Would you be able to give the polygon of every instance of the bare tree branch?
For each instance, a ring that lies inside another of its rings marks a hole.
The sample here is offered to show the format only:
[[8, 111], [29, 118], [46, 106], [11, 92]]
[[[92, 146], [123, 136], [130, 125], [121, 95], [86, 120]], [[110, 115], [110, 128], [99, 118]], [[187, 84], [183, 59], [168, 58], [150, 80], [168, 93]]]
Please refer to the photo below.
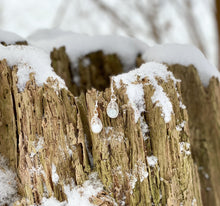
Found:
[[172, 0], [174, 7], [179, 14], [181, 14], [184, 20], [186, 25], [188, 28], [188, 34], [189, 34], [191, 39], [196, 46], [206, 55], [206, 51], [204, 41], [203, 43], [202, 33], [200, 28], [196, 21], [195, 17], [193, 14], [191, 0], [180, 1], [184, 3], [181, 4], [179, 1], [173, 0]]
[[52, 27], [56, 27], [60, 26], [64, 18], [69, 5], [71, 2], [71, 0], [62, 0], [60, 5], [57, 10], [56, 15], [54, 18], [52, 25]]
[[130, 24], [123, 20], [113, 9], [108, 6], [103, 2], [99, 0], [95, 0], [93, 1], [97, 6], [98, 7], [102, 10], [106, 12], [118, 25], [130, 36], [134, 36], [134, 29], [131, 29]]
[[[143, 4], [139, 4], [138, 0], [135, 4], [137, 9], [139, 12], [139, 14], [150, 28], [150, 34], [156, 43], [161, 43], [162, 39], [161, 32], [159, 26], [158, 26], [156, 21], [157, 19], [157, 6], [154, 4], [153, 3], [150, 12], [148, 12], [147, 8], [143, 7]], [[138, 28], [137, 26], [132, 28], [131, 27], [129, 23], [121, 18], [120, 15], [118, 15], [116, 11], [111, 8], [102, 1], [98, 0], [94, 0], [93, 2], [103, 11], [105, 11], [116, 23], [117, 24], [130, 36], [135, 36], [136, 33], [142, 33], [142, 35], [150, 35], [147, 33], [147, 29], [143, 28]], [[148, 3], [147, 6], [149, 7]]]
[[152, 4], [151, 7], [151, 11], [147, 10], [144, 6], [143, 8], [143, 4], [138, 1], [137, 1], [135, 5], [140, 14], [146, 23], [147, 24], [150, 26], [150, 30], [152, 38], [154, 39], [156, 43], [161, 43], [162, 40], [161, 35], [160, 27], [158, 25], [156, 21], [157, 19], [158, 10], [158, 6], [156, 4]]

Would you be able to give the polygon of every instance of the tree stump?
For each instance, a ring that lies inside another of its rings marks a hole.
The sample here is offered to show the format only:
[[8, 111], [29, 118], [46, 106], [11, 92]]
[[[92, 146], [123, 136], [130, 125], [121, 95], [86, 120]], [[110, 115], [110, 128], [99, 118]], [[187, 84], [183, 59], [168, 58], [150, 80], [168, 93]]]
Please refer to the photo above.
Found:
[[[167, 71], [167, 80], [158, 75], [155, 76], [154, 80], [169, 99], [173, 110], [169, 121], [164, 120], [164, 112], [158, 101], [152, 101], [156, 89], [151, 83], [152, 79], [147, 75], [142, 78], [131, 76], [136, 80], [128, 84], [122, 80], [119, 87], [114, 83], [114, 90], [119, 108], [119, 116], [115, 119], [110, 119], [106, 112], [107, 105], [111, 98], [110, 75], [116, 75], [123, 72], [123, 66], [116, 54], [105, 55], [100, 51], [88, 54], [84, 58], [79, 59], [77, 71], [80, 77], [80, 81], [74, 81], [74, 73], [64, 48], [58, 48], [51, 52], [52, 65], [57, 73], [65, 80], [68, 89], [55, 90], [56, 81], [51, 79], [41, 87], [36, 84], [34, 74], [30, 74], [30, 79], [26, 84], [24, 91], [19, 92], [17, 88], [17, 67], [9, 68], [5, 59], [0, 62], [0, 153], [9, 160], [10, 165], [17, 175], [18, 189], [20, 196], [15, 205], [27, 205], [40, 204], [44, 198], [54, 197], [61, 202], [68, 200], [66, 189], [68, 185], [71, 191], [75, 185], [79, 186], [92, 177], [93, 181], [101, 181], [103, 188], [97, 195], [90, 198], [90, 202], [96, 205], [190, 205], [219, 205], [219, 161], [220, 129], [219, 125], [220, 119], [219, 107], [220, 103], [220, 88], [218, 80], [212, 79], [207, 89], [203, 87], [196, 71], [191, 65], [187, 68], [180, 65], [167, 66], [181, 82], [177, 81], [172, 77], [172, 73]], [[128, 96], [127, 90], [128, 85], [139, 85], [143, 90], [143, 103], [144, 109], [136, 119], [133, 105]], [[96, 100], [98, 100], [98, 113], [103, 125], [102, 133], [94, 134], [91, 130], [90, 122], [93, 115]], [[139, 55], [134, 61], [138, 66], [143, 63]], [[206, 189], [211, 187], [213, 192]]]

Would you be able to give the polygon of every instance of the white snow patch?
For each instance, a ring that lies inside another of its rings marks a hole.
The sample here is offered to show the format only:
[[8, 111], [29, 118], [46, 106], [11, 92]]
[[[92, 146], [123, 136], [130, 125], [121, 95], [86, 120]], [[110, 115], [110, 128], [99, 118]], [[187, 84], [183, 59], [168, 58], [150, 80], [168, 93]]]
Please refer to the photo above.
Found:
[[137, 177], [133, 175], [130, 174], [130, 183], [131, 189], [130, 194], [133, 194], [133, 190], [135, 187], [137, 181]]
[[161, 190], [160, 191], [160, 200], [161, 200], [163, 196]]
[[89, 200], [92, 196], [96, 196], [97, 194], [103, 190], [103, 186], [101, 182], [98, 178], [98, 177], [97, 173], [93, 173], [89, 176], [89, 180], [85, 181], [83, 185], [84, 186], [76, 186], [73, 182], [71, 186], [67, 185], [64, 186], [64, 191], [67, 197], [67, 201], [61, 202], [58, 201], [53, 197], [46, 199], [45, 197], [42, 202], [42, 206], [47, 206], [51, 205], [56, 206], [71, 206], [75, 205], [86, 206], [93, 206], [93, 204], [91, 204]]
[[149, 166], [154, 167], [155, 167], [156, 163], [157, 165], [158, 159], [157, 157], [152, 155], [153, 156], [147, 156], [147, 161]]
[[[179, 105], [181, 109], [186, 109], [186, 107], [180, 99], [180, 95], [176, 86], [175, 88], [177, 95], [177, 96], [179, 100]], [[181, 82], [181, 80], [177, 80], [180, 82]]]
[[52, 166], [52, 180], [56, 185], [58, 183], [59, 179], [59, 177], [56, 171], [56, 167], [53, 163]]
[[213, 189], [210, 187], [206, 187], [206, 191], [211, 191]]
[[0, 30], [0, 42], [5, 42], [7, 44], [15, 44], [17, 42], [25, 41], [23, 38], [16, 34], [15, 33], [2, 30]]
[[60, 202], [55, 198], [54, 197], [46, 198], [44, 197], [42, 200], [42, 204], [40, 205], [45, 206], [66, 206], [67, 205], [66, 201], [62, 202]]
[[121, 166], [119, 166], [115, 169], [113, 169], [114, 173], [116, 173], [116, 175], [123, 177], [125, 176], [123, 175]]
[[42, 149], [43, 149], [44, 142], [44, 138], [42, 137], [38, 137], [38, 140], [37, 144], [34, 140], [33, 144], [34, 148], [34, 151], [31, 152], [30, 157], [33, 158], [36, 154], [38, 152]]
[[69, 156], [72, 156], [73, 152], [69, 147], [67, 148]]
[[135, 69], [127, 73], [126, 73], [119, 75], [113, 77], [113, 79], [117, 88], [121, 88], [121, 83], [125, 84], [127, 89], [127, 94], [135, 115], [135, 122], [137, 122], [142, 112], [145, 111], [145, 102], [144, 97], [143, 84], [142, 83], [138, 84], [137, 82], [140, 81], [145, 78], [149, 79], [150, 83], [151, 84], [152, 84], [155, 90], [154, 94], [151, 99], [153, 103], [156, 103], [156, 107], [157, 106], [161, 107], [162, 112], [162, 116], [163, 116], [166, 123], [168, 123], [171, 119], [171, 115], [173, 112], [173, 108], [169, 98], [167, 96], [164, 92], [163, 89], [158, 83], [156, 78], [159, 77], [166, 82], [168, 78], [169, 78], [173, 80], [175, 85], [178, 80], [173, 76], [172, 72], [168, 71], [166, 66], [162, 64], [154, 62], [150, 62], [143, 64], [139, 69]]
[[202, 173], [206, 179], [209, 179], [210, 178], [208, 173], [204, 171], [204, 167], [200, 166], [199, 168], [198, 166], [198, 169], [201, 173], [202, 171]]
[[176, 130], [178, 131], [182, 131], [183, 127], [184, 128], [186, 121], [183, 121], [183, 122], [176, 126]]
[[43, 149], [44, 142], [44, 138], [43, 137], [39, 137], [39, 139], [36, 147], [35, 148], [35, 149], [37, 152], [41, 150], [42, 149]]
[[[122, 199], [123, 200], [121, 200], [119, 205], [121, 206], [125, 206], [125, 204], [126, 196], [123, 196]], [[118, 205], [117, 203], [116, 205]]]
[[136, 124], [141, 115], [141, 113], [145, 111], [145, 105], [144, 94], [143, 85], [141, 84], [130, 84], [127, 86], [127, 90], [126, 92], [128, 96], [132, 109], [133, 107], [135, 118], [135, 119]]
[[112, 127], [106, 127], [104, 128], [107, 139], [106, 140], [110, 142], [111, 141], [113, 140], [114, 141], [122, 142], [124, 139], [124, 135], [123, 133], [116, 130]]
[[181, 107], [179, 108], [186, 109], [186, 107], [182, 102], [181, 100], [179, 106]]
[[154, 94], [151, 98], [152, 102], [157, 104], [155, 105], [161, 107], [162, 111], [162, 116], [163, 116], [166, 123], [168, 123], [171, 119], [171, 113], [173, 112], [173, 108], [169, 98], [167, 96], [165, 92], [164, 94], [163, 88], [156, 83], [156, 80], [155, 80], [151, 82], [154, 82], [154, 86], [155, 90]]
[[42, 165], [39, 166], [30, 168], [29, 170], [31, 175], [36, 174], [38, 175], [43, 174], [43, 169]]
[[0, 157], [0, 205], [10, 204], [16, 200], [17, 198], [17, 192], [16, 177], [15, 173], [10, 170], [7, 166], [6, 160], [1, 156]]
[[185, 142], [181, 142], [179, 143], [180, 147], [180, 151], [181, 153], [185, 153], [186, 155], [190, 155], [191, 154], [190, 149], [190, 143]]
[[204, 173], [204, 177], [207, 179], [209, 179], [209, 177], [208, 173]]
[[140, 182], [143, 182], [144, 179], [148, 177], [148, 172], [147, 171], [146, 164], [142, 162], [138, 162], [138, 166], [137, 167], [140, 180]]
[[146, 44], [138, 40], [132, 38], [109, 35], [103, 36], [105, 35], [88, 36], [90, 35], [80, 34], [74, 33], [70, 31], [64, 31], [57, 29], [53, 29], [49, 30], [45, 29], [43, 30], [39, 30], [34, 33], [28, 37], [28, 42], [32, 45], [45, 49], [49, 54], [53, 49], [54, 47], [59, 48], [57, 47], [65, 46], [68, 55], [73, 65], [78, 63], [78, 59], [83, 56], [91, 52], [102, 50], [106, 54], [110, 54], [115, 53], [118, 55], [124, 66], [125, 70], [131, 69], [134, 65], [134, 61], [138, 53], [142, 53], [146, 50], [147, 46]]
[[191, 206], [197, 206], [197, 201], [195, 197], [192, 201]]
[[130, 194], [133, 194], [133, 190], [135, 187], [137, 180], [138, 182], [138, 176], [140, 180], [140, 182], [143, 182], [146, 177], [147, 179], [148, 175], [147, 168], [145, 162], [141, 161], [138, 161], [134, 166], [134, 167], [131, 173], [127, 173], [128, 178], [129, 176], [129, 181], [131, 189]]
[[148, 131], [149, 133], [149, 129], [148, 125], [145, 120], [143, 116], [140, 117], [140, 122], [141, 130], [143, 137], [144, 141], [145, 141], [150, 137], [148, 136], [147, 135]]
[[167, 63], [171, 65], [174, 64], [180, 64], [185, 66], [194, 65], [196, 68], [199, 74], [201, 80], [204, 86], [208, 86], [209, 82], [209, 79], [214, 76], [220, 79], [220, 74], [216, 67], [209, 63], [207, 59], [205, 57], [200, 50], [195, 47], [190, 45], [171, 44], [168, 44], [164, 45], [158, 45], [151, 47], [147, 48], [145, 53], [143, 57], [144, 60], [149, 61], [154, 61], [163, 63]]
[[10, 67], [17, 65], [18, 69], [17, 73], [18, 79], [17, 86], [19, 90], [19, 91], [23, 91], [25, 87], [26, 83], [29, 79], [29, 75], [34, 72], [37, 85], [41, 86], [48, 81], [46, 80], [50, 77], [53, 79], [57, 79], [59, 84], [59, 88], [66, 88], [65, 85], [64, 81], [54, 72], [52, 67], [49, 65], [51, 65], [51, 61], [47, 53], [40, 49], [29, 46], [13, 45], [7, 46], [7, 47], [0, 45], [0, 60], [6, 59]]

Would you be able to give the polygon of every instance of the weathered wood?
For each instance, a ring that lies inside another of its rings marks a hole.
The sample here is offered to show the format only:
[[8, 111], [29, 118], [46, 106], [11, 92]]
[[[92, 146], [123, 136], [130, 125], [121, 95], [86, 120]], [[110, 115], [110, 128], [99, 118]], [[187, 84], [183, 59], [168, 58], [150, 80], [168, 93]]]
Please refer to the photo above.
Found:
[[[79, 85], [73, 82], [74, 77], [68, 57], [65, 53], [64, 48], [56, 49], [51, 53], [52, 65], [58, 74], [63, 77], [71, 92], [64, 89], [55, 91], [54, 86], [58, 82], [50, 80], [41, 87], [37, 86], [33, 74], [30, 77], [23, 92], [18, 92], [17, 85], [16, 65], [12, 71], [3, 60], [0, 64], [0, 83], [4, 86], [0, 88], [0, 153], [8, 158], [18, 175], [19, 192], [23, 198], [16, 203], [20, 205], [39, 204], [44, 196], [54, 196], [60, 201], [65, 200], [64, 184], [70, 184], [73, 179], [76, 185], [81, 185], [88, 177], [90, 173], [96, 171], [104, 186], [103, 192], [92, 198], [91, 202], [97, 205], [114, 205], [114, 200], [120, 205], [190, 205], [209, 205], [210, 201], [214, 205], [218, 205], [219, 173], [219, 161], [215, 161], [219, 154], [219, 128], [220, 108], [219, 82], [212, 78], [208, 89], [203, 88], [195, 69], [191, 67], [187, 68], [178, 65], [169, 67], [182, 82], [175, 84], [171, 78], [166, 82], [158, 77], [157, 81], [171, 101], [174, 111], [170, 123], [165, 123], [159, 107], [152, 103], [151, 98], [154, 93], [154, 88], [148, 82], [148, 77], [138, 80], [137, 84], [143, 84], [145, 105], [145, 111], [139, 121], [135, 123], [133, 110], [126, 94], [126, 85], [122, 85], [121, 89], [114, 88], [120, 108], [119, 116], [115, 119], [109, 119], [106, 113], [107, 104], [110, 100], [109, 76], [122, 72], [122, 64], [115, 54], [105, 55], [101, 52], [95, 52], [87, 55], [78, 61], [78, 66], [80, 77]], [[90, 123], [96, 99], [98, 99], [98, 111], [104, 127], [101, 133], [97, 135], [91, 132]], [[144, 138], [141, 127], [143, 123], [149, 126], [148, 138]], [[154, 167], [149, 165], [148, 158], [152, 155], [156, 156], [158, 160]], [[54, 167], [59, 177], [58, 181], [54, 181], [52, 177]], [[203, 189], [210, 186], [215, 193], [211, 194]], [[143, 61], [140, 56], [136, 60], [136, 65], [141, 65]], [[190, 150], [186, 145], [191, 142], [193, 160], [190, 154]], [[184, 126], [181, 131], [176, 127], [184, 121]], [[74, 97], [72, 93], [78, 93], [84, 91], [78, 98]], [[199, 176], [197, 171], [199, 166], [204, 166]], [[210, 179], [204, 179], [204, 172], [208, 172]], [[183, 101], [187, 105], [187, 110], [179, 103]], [[97, 89], [87, 90], [93, 87]], [[181, 145], [185, 151], [181, 151]], [[193, 159], [198, 164], [194, 164]], [[89, 60], [86, 64], [85, 59]], [[202, 204], [201, 193], [203, 200]]]
[[17, 136], [16, 117], [13, 92], [12, 89], [12, 79], [11, 77], [12, 73], [5, 60], [1, 61], [0, 62], [0, 69], [1, 67], [0, 74], [0, 127], [0, 151], [9, 161], [10, 166], [15, 169], [17, 165]]
[[[20, 189], [24, 197], [28, 197], [32, 203], [39, 203], [43, 197], [43, 193], [47, 192], [49, 196], [54, 194], [57, 199], [62, 201], [66, 198], [62, 188], [64, 183], [70, 183], [71, 179], [75, 180], [76, 184], [82, 184], [90, 170], [86, 153], [85, 139], [79, 114], [77, 114], [77, 109], [74, 98], [70, 92], [63, 90], [57, 94], [51, 86], [38, 87], [33, 79], [27, 83], [25, 91], [19, 94], [15, 86], [14, 90], [18, 126], [19, 144], [19, 154], [18, 173], [20, 181]], [[52, 164], [56, 167], [56, 171], [59, 176], [59, 181], [57, 184], [53, 182], [51, 178]], [[16, 76], [14, 72], [13, 81], [16, 86]], [[42, 145], [39, 150], [36, 150], [37, 145]]]
[[[14, 158], [18, 158], [18, 164], [16, 168], [18, 179], [19, 192], [24, 198], [16, 204], [24, 205], [39, 204], [43, 196], [54, 196], [61, 201], [65, 200], [66, 198], [63, 188], [64, 184], [69, 184], [74, 180], [76, 185], [80, 185], [87, 179], [88, 175], [91, 171], [86, 150], [85, 138], [81, 120], [75, 100], [74, 96], [67, 90], [55, 91], [54, 86], [58, 82], [50, 80], [42, 87], [37, 87], [33, 74], [30, 76], [31, 80], [27, 82], [24, 92], [18, 92], [17, 83], [16, 66], [11, 70], [7, 65], [5, 60], [0, 65], [1, 82], [4, 83], [4, 87], [1, 87], [3, 95], [1, 95], [2, 108], [1, 119], [2, 124], [1, 130], [1, 145], [0, 149], [1, 154], [9, 158], [14, 165]], [[52, 170], [53, 164], [59, 177], [59, 181], [56, 183], [52, 181]], [[111, 202], [108, 198], [104, 201], [96, 197], [96, 201], [101, 202]], [[7, 104], [3, 103], [5, 98], [7, 100]], [[11, 115], [12, 121], [7, 115]], [[16, 117], [16, 129], [14, 121]], [[18, 153], [15, 151], [18, 146]], [[15, 139], [16, 143], [12, 143]], [[7, 81], [4, 80], [7, 76]], [[14, 100], [12, 103], [12, 96]], [[17, 129], [17, 136], [15, 132]]]
[[[119, 118], [111, 120], [106, 114], [105, 109], [109, 100], [110, 92], [108, 89], [105, 93], [101, 93], [98, 97], [100, 117], [104, 125], [103, 131], [98, 135], [91, 133], [94, 163], [97, 170], [103, 183], [114, 195], [117, 202], [120, 202], [125, 196], [125, 205], [132, 205], [163, 205], [191, 205], [194, 198], [196, 199], [198, 205], [202, 205], [200, 198], [199, 183], [198, 178], [194, 176], [197, 172], [194, 169], [193, 162], [190, 156], [180, 152], [180, 142], [189, 142], [189, 132], [187, 124], [181, 132], [176, 131], [176, 126], [183, 121], [188, 121], [187, 112], [179, 107], [179, 101], [174, 83], [170, 80], [168, 83], [160, 82], [175, 107], [172, 121], [166, 125], [161, 115], [161, 110], [151, 103], [151, 97], [154, 92], [150, 85], [144, 85], [146, 112], [143, 117], [150, 128], [149, 138], [144, 141], [140, 123], [136, 124], [134, 122], [133, 110], [129, 105], [125, 87], [117, 91], [118, 102], [121, 108]], [[96, 91], [87, 92], [87, 102], [90, 118], [92, 114], [96, 97]], [[147, 156], [154, 155], [158, 157], [158, 164], [153, 168], [148, 165]], [[143, 178], [141, 171], [146, 170], [149, 174], [148, 178]], [[131, 187], [134, 180], [134, 188]], [[135, 183], [134, 178], [138, 178]]]
[[71, 68], [70, 61], [68, 56], [65, 52], [65, 47], [59, 47], [61, 48], [57, 49], [54, 48], [50, 55], [52, 61], [51, 65], [54, 69], [57, 74], [63, 79], [65, 80], [66, 85], [71, 92], [76, 95], [77, 93], [78, 95], [78, 88], [76, 84], [72, 81], [73, 77], [71, 70]]
[[193, 66], [186, 67], [179, 65], [174, 65], [169, 68], [174, 74], [177, 78], [181, 79], [181, 90], [183, 101], [187, 108], [189, 116], [189, 125], [191, 136], [190, 140], [192, 147], [192, 154], [194, 159], [198, 166], [199, 170], [203, 203], [205, 205], [220, 205], [220, 149], [219, 151], [220, 145], [220, 85], [218, 80], [214, 78], [211, 79], [208, 87], [204, 88], [202, 84], [197, 71]]
[[102, 51], [93, 52], [86, 55], [78, 60], [78, 62], [74, 62], [74, 66], [70, 64], [70, 60], [65, 52], [65, 47], [60, 47], [62, 48], [52, 50], [51, 55], [52, 65], [56, 73], [64, 79], [68, 88], [73, 94], [78, 96], [81, 92], [85, 93], [88, 89], [95, 88], [102, 91], [110, 85], [110, 81], [109, 76], [114, 75], [120, 74], [123, 70], [123, 66], [120, 61], [116, 54], [109, 54], [105, 55]]

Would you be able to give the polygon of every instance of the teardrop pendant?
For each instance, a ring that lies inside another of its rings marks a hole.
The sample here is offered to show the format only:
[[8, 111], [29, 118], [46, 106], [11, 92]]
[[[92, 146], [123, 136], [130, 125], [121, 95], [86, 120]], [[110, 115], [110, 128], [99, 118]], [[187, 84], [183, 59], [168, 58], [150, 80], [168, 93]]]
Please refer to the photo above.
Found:
[[91, 128], [93, 133], [97, 134], [101, 132], [103, 125], [102, 127], [102, 122], [101, 121], [97, 116], [93, 116], [91, 120]]
[[107, 107], [107, 115], [111, 118], [116, 118], [118, 116], [119, 112], [119, 108], [117, 103], [113, 100], [111, 100]]
[[96, 99], [95, 107], [94, 111], [93, 116], [90, 123], [92, 132], [96, 134], [100, 133], [102, 129], [103, 125], [102, 127], [102, 123], [98, 116], [98, 109], [97, 111], [98, 106], [98, 102]]

